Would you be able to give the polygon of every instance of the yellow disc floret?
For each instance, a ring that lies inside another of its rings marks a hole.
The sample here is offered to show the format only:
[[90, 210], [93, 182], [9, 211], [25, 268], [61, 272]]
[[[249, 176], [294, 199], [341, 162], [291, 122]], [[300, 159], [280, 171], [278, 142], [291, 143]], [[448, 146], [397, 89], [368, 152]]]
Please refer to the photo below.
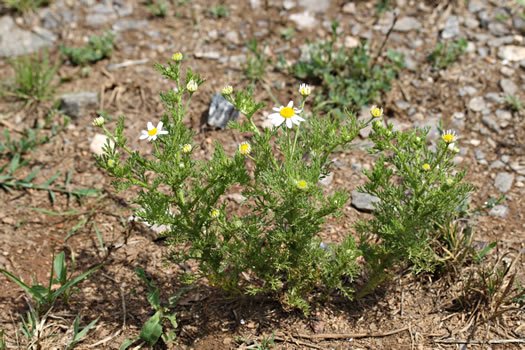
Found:
[[291, 118], [295, 115], [295, 112], [293, 108], [291, 107], [283, 107], [280, 111], [280, 115], [284, 118], [286, 119]]

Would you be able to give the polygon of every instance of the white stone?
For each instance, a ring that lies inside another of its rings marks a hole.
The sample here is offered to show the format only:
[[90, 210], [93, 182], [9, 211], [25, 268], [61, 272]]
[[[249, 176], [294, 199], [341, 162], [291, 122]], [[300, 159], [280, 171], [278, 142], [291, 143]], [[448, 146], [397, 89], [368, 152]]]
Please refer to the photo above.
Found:
[[290, 15], [289, 18], [291, 21], [295, 22], [297, 30], [309, 30], [313, 29], [318, 25], [318, 21], [317, 20], [313, 14], [307, 11], [304, 12], [298, 13], [297, 13]]
[[[107, 136], [103, 134], [95, 134], [92, 141], [90, 145], [90, 150], [95, 154], [99, 156], [103, 154], [104, 153], [103, 148], [106, 143], [106, 140], [108, 140]], [[113, 147], [114, 143], [111, 139], [110, 143]]]
[[518, 61], [525, 60], [525, 47], [521, 46], [508, 45], [500, 48], [498, 52], [498, 57], [505, 60], [512, 61]]
[[344, 46], [347, 48], [352, 48], [356, 47], [360, 45], [360, 41], [356, 38], [351, 36], [346, 36], [344, 39]]

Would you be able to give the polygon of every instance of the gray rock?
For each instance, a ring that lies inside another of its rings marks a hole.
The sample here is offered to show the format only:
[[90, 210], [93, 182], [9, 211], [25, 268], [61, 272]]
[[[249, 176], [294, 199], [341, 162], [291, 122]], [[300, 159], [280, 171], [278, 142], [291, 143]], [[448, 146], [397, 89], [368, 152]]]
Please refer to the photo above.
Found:
[[329, 9], [330, 7], [330, 0], [325, 0], [321, 1], [317, 0], [298, 0], [298, 5], [304, 7], [307, 11], [316, 12], [323, 12]]
[[491, 16], [488, 11], [484, 10], [478, 12], [477, 16], [480, 22], [481, 26], [481, 27], [486, 28], [490, 22], [491, 18]]
[[239, 116], [239, 111], [236, 110], [233, 105], [226, 100], [220, 93], [216, 93], [212, 98], [209, 109], [207, 121], [208, 125], [217, 127], [221, 129], [224, 129], [230, 120], [236, 120]]
[[497, 48], [502, 46], [505, 45], [510, 44], [514, 41], [514, 37], [509, 35], [510, 36], [505, 36], [497, 38], [493, 38], [487, 41], [487, 44], [488, 46]]
[[489, 102], [493, 103], [500, 104], [504, 103], [504, 98], [502, 95], [502, 94], [494, 92], [490, 92], [486, 94], [485, 97]]
[[483, 1], [479, 0], [470, 0], [468, 3], [468, 11], [471, 13], [476, 13], [486, 8], [486, 4]]
[[458, 95], [462, 97], [468, 95], [474, 95], [477, 91], [477, 89], [472, 86], [466, 86], [458, 89]]
[[480, 112], [485, 109], [487, 108], [486, 103], [483, 97], [479, 96], [472, 98], [469, 102], [469, 108], [474, 111], [476, 112]]
[[123, 17], [131, 15], [133, 12], [133, 6], [128, 2], [130, 1], [121, 0], [117, 0], [119, 1], [114, 1], [114, 8], [117, 13], [118, 16]]
[[521, 175], [525, 175], [525, 163], [517, 161], [512, 163], [511, 162], [510, 166], [512, 170]]
[[330, 172], [327, 176], [319, 180], [319, 183], [325, 186], [326, 186], [330, 185], [333, 180], [334, 174], [333, 172]]
[[509, 61], [520, 61], [525, 60], [525, 46], [520, 46], [508, 45], [500, 48], [498, 52], [498, 57]]
[[118, 32], [121, 31], [139, 30], [142, 31], [146, 29], [148, 25], [148, 21], [144, 20], [128, 19], [121, 19], [112, 25], [113, 30]]
[[252, 9], [256, 9], [260, 7], [261, 0], [250, 0], [250, 5]]
[[50, 33], [42, 28], [39, 31], [40, 35], [29, 31], [20, 29], [14, 22], [12, 18], [8, 16], [0, 17], [0, 57], [9, 57], [22, 55], [32, 53], [37, 51], [44, 47], [52, 45], [54, 36]]
[[497, 111], [496, 109], [495, 115], [501, 128], [503, 128], [507, 127], [512, 119], [512, 115], [510, 111], [498, 109]]
[[510, 190], [510, 187], [511, 189], [514, 178], [514, 174], [509, 173], [505, 172], [501, 172], [499, 173], [498, 173], [495, 179], [495, 183], [494, 186], [500, 191], [504, 193]]
[[235, 193], [227, 195], [227, 198], [232, 200], [238, 204], [242, 204], [247, 198], [240, 193]]
[[456, 37], [461, 34], [460, 33], [459, 21], [457, 16], [449, 16], [446, 21], [445, 24], [443, 31], [441, 33], [441, 37], [444, 39], [448, 39]]
[[464, 23], [467, 28], [474, 29], [478, 28], [480, 24], [480, 22], [476, 19], [472, 17], [469, 17], [464, 20]]
[[515, 94], [518, 90], [518, 86], [510, 79], [501, 79], [499, 82], [499, 84], [501, 88], [506, 95], [515, 95]]
[[525, 31], [525, 19], [520, 16], [522, 15], [516, 14], [515, 14], [513, 18], [513, 27], [516, 29], [523, 31]]
[[489, 167], [491, 169], [496, 168], [500, 168], [505, 167], [505, 164], [499, 160], [495, 160], [494, 163], [493, 161]]
[[503, 218], [504, 218], [508, 215], [509, 211], [508, 207], [507, 207], [503, 205], [496, 205], [489, 211], [489, 215], [493, 216], [497, 216]]
[[481, 160], [485, 158], [485, 153], [480, 149], [478, 148], [474, 150], [475, 156], [477, 160]]
[[193, 54], [196, 58], [205, 59], [217, 60], [221, 58], [221, 56], [220, 52], [216, 51], [211, 51], [205, 52], [197, 51]]
[[78, 93], [72, 93], [66, 94], [61, 96], [60, 102], [61, 110], [65, 112], [65, 114], [75, 119], [82, 117], [88, 113], [92, 110], [97, 108], [99, 104], [97, 92], [80, 92]]
[[317, 20], [313, 14], [307, 11], [304, 12], [291, 14], [288, 19], [295, 23], [296, 28], [299, 30], [311, 30], [318, 26], [318, 22]]
[[397, 100], [399, 101], [395, 101], [395, 105], [399, 108], [403, 110], [406, 110], [410, 108], [410, 104], [407, 102], [403, 100]]
[[237, 32], [235, 31], [227, 31], [225, 35], [225, 39], [229, 42], [233, 43], [234, 44], [239, 44], [239, 37]]
[[358, 192], [357, 190], [353, 190], [351, 194], [352, 199], [351, 204], [357, 209], [364, 212], [372, 212], [375, 208], [373, 204], [374, 203], [376, 203], [380, 202], [380, 199], [374, 196], [364, 193]]
[[85, 20], [87, 25], [93, 27], [98, 27], [104, 24], [114, 20], [118, 17], [112, 6], [107, 5], [103, 4], [98, 4], [90, 8]]
[[488, 56], [488, 52], [487, 48], [483, 47], [478, 47], [476, 51], [477, 51], [478, 55], [481, 57], [486, 57]]
[[418, 30], [422, 28], [421, 24], [416, 18], [412, 17], [401, 17], [396, 23], [394, 27], [394, 31], [406, 32], [414, 30]]
[[491, 114], [487, 114], [483, 116], [482, 116], [481, 120], [484, 125], [493, 131], [499, 134], [503, 133], [502, 132], [497, 121], [495, 120]]
[[[356, 10], [356, 8], [355, 3], [351, 2], [345, 4], [342, 9], [342, 12], [348, 14], [354, 14]], [[357, 34], [352, 34], [355, 35]]]
[[492, 22], [488, 24], [488, 28], [490, 32], [494, 35], [500, 37], [509, 34], [509, 30], [507, 26], [503, 23], [499, 22]]

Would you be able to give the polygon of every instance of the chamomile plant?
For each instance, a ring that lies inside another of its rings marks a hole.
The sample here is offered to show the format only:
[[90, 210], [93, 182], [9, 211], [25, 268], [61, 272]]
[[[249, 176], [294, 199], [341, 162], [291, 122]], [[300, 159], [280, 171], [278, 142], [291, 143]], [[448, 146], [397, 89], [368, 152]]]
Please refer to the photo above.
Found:
[[[353, 292], [348, 283], [361, 271], [357, 260], [361, 253], [350, 235], [341, 243], [322, 242], [318, 235], [328, 217], [339, 217], [349, 197], [347, 189], [334, 190], [330, 196], [318, 181], [329, 174], [333, 150], [349, 146], [361, 129], [373, 122], [373, 116], [366, 122], [357, 121], [350, 113], [343, 119], [305, 113], [305, 102], [312, 88], [302, 84], [298, 99], [268, 111], [263, 103], [253, 100], [251, 88], [236, 92], [231, 85], [222, 90], [223, 96], [243, 114], [242, 120], [230, 122], [229, 127], [241, 133], [247, 139], [229, 153], [217, 142], [209, 160], [199, 160], [195, 152], [199, 147], [192, 140], [193, 132], [184, 125], [184, 117], [191, 111], [190, 100], [204, 81], [189, 68], [183, 77], [180, 59], [173, 59], [166, 65], [156, 64], [156, 69], [177, 87], [159, 95], [167, 110], [160, 121], [152, 121], [137, 140], [128, 140], [125, 136], [125, 118], [120, 119], [114, 132], [109, 131], [99, 118], [94, 124], [102, 128], [112, 141], [105, 145], [104, 154], [97, 158], [97, 164], [115, 178], [113, 185], [117, 191], [133, 188], [138, 189], [135, 201], [139, 208], [135, 215], [141, 220], [150, 224], [164, 224], [170, 229], [164, 233], [172, 248], [167, 259], [173, 262], [194, 261], [198, 268], [191, 274], [183, 273], [184, 279], [189, 282], [204, 278], [211, 284], [233, 294], [250, 294], [269, 293], [290, 307], [296, 307], [308, 313], [312, 291], [338, 292], [350, 298]], [[131, 142], [151, 142], [152, 153], [145, 156], [127, 145]], [[245, 198], [239, 208], [228, 206], [227, 196], [233, 188]], [[272, 127], [261, 128], [254, 121], [255, 115], [269, 118]]]

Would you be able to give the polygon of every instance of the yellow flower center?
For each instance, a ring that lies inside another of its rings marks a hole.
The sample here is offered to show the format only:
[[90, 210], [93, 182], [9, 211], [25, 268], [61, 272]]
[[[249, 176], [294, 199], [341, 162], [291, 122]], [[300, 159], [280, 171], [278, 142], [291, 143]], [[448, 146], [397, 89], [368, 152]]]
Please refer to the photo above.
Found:
[[452, 143], [454, 140], [454, 135], [450, 134], [447, 134], [443, 135], [443, 140], [447, 143]]
[[380, 117], [382, 113], [381, 109], [377, 108], [373, 108], [371, 112], [372, 115], [377, 118], [378, 117]]
[[280, 110], [280, 114], [283, 118], [287, 119], [293, 117], [295, 114], [295, 112], [293, 108], [291, 107], [284, 107]]
[[153, 136], [157, 134], [157, 128], [152, 128], [154, 129], [148, 130], [148, 134], [149, 136]]
[[429, 170], [430, 169], [430, 165], [426, 163], [426, 164], [423, 165], [423, 169], [425, 170]]
[[242, 154], [246, 154], [250, 153], [251, 149], [250, 150], [250, 145], [248, 144], [241, 144], [240, 147], [240, 153]]
[[304, 180], [298, 180], [296, 184], [299, 189], [306, 189], [307, 187], [307, 182]]

